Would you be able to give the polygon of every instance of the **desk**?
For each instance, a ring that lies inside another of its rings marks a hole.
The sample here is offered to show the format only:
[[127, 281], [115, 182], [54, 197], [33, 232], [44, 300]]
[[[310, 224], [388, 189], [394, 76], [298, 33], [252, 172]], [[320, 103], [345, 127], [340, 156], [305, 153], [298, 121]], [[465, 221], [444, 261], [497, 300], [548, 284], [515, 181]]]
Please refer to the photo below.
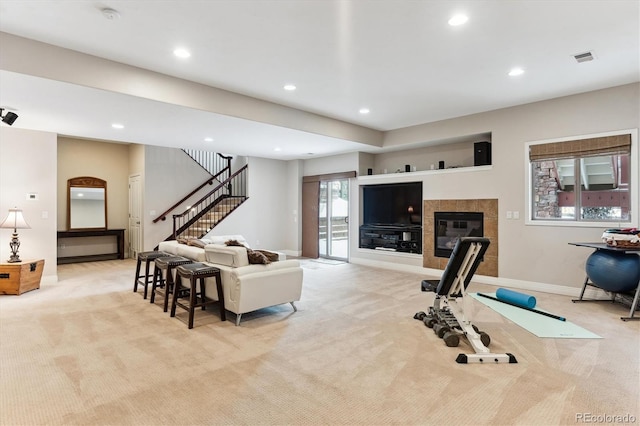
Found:
[[[640, 250], [636, 249], [621, 248], [609, 246], [604, 243], [568, 243], [571, 245], [582, 247], [592, 248], [596, 250], [604, 250], [629, 255], [640, 255]], [[636, 317], [635, 314], [640, 298], [640, 281], [636, 286], [628, 317], [621, 317], [622, 321], [635, 320], [640, 320], [640, 317]], [[589, 283], [589, 277], [587, 276], [578, 299], [571, 300], [574, 302], [600, 301], [602, 300], [587, 300], [583, 299], [584, 293], [587, 286], [588, 285], [599, 288], [595, 283]], [[616, 298], [625, 300], [625, 294], [621, 294], [613, 292], [611, 301], [615, 302]]]
[[80, 256], [58, 257], [56, 262], [59, 264], [104, 260], [117, 259], [124, 259], [124, 229], [110, 229], [108, 230], [85, 230], [57, 231], [57, 235], [58, 239], [63, 238], [76, 238], [91, 237], [112, 236], [116, 236], [117, 249], [117, 253], [112, 253]]

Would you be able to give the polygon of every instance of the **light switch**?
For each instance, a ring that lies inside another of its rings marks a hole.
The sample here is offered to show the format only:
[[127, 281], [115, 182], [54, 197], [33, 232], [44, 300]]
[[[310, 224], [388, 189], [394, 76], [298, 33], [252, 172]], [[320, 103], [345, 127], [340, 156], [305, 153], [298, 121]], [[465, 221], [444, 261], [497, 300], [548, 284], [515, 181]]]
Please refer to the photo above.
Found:
[[511, 211], [507, 211], [506, 214], [506, 218], [508, 219], [512, 219], [513, 216], [513, 212]]
[[48, 217], [48, 211], [42, 211], [41, 218], [44, 219], [48, 219], [49, 215]]
[[513, 211], [513, 219], [519, 219], [519, 211]]

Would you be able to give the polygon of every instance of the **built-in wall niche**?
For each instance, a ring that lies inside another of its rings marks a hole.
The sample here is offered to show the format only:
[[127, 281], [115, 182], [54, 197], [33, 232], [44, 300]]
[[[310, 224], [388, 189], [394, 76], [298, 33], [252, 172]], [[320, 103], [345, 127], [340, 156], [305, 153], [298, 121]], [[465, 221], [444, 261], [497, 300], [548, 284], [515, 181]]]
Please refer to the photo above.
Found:
[[491, 165], [491, 132], [470, 135], [427, 142], [421, 144], [415, 148], [375, 154], [363, 157], [361, 164], [361, 175], [376, 175], [402, 173], [423, 171]]
[[367, 185], [361, 186], [361, 197], [363, 209], [360, 224], [360, 248], [388, 251], [393, 251], [418, 254], [422, 253], [422, 182], [404, 182], [389, 184]]

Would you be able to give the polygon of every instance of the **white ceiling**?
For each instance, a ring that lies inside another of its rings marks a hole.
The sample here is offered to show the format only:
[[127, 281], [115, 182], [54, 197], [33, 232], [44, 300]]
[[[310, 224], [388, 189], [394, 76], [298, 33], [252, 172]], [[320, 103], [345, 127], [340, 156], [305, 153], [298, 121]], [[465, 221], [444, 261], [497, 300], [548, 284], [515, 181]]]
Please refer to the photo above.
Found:
[[[0, 0], [0, 31], [261, 99], [377, 130], [384, 131], [640, 81], [640, 2], [636, 0], [478, 1], [420, 0], [292, 0], [70, 1]], [[235, 154], [287, 159], [354, 151], [375, 152], [377, 148], [368, 145], [126, 95], [8, 71], [0, 69], [0, 106], [12, 108], [20, 117], [13, 126], [48, 131], [71, 136], [215, 150]], [[469, 21], [461, 27], [450, 27], [446, 21], [459, 11], [469, 15]], [[128, 120], [127, 127], [119, 134], [109, 127], [117, 112]], [[176, 59], [171, 52], [177, 47], [186, 47], [193, 55], [187, 60]], [[578, 64], [572, 55], [590, 50], [596, 60]], [[99, 10], [107, 6], [118, 11], [120, 18], [107, 20]], [[508, 71], [517, 65], [526, 71], [522, 76], [508, 77]], [[290, 82], [299, 88], [291, 93], [282, 89]], [[204, 134], [216, 139], [211, 145], [203, 142]], [[372, 111], [364, 116], [357, 111], [364, 106]]]

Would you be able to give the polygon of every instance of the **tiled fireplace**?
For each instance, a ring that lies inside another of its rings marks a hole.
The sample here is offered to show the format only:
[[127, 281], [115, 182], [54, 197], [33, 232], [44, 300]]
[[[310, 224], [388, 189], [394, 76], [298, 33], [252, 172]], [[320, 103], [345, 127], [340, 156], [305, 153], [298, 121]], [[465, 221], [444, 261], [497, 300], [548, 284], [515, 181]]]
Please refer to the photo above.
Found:
[[498, 277], [498, 199], [470, 199], [468, 200], [425, 200], [423, 212], [423, 264], [424, 268], [445, 269], [448, 258], [435, 256], [435, 236], [437, 232], [437, 224], [434, 219], [436, 212], [477, 213], [482, 213], [482, 228], [483, 236], [489, 239], [491, 243], [476, 273], [482, 275]]

